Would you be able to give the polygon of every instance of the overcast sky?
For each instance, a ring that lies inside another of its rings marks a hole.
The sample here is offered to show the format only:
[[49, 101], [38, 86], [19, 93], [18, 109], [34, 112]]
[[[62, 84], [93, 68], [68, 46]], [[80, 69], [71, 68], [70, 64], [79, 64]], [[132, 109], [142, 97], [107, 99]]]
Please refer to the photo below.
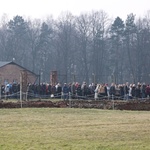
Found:
[[102, 10], [106, 12], [111, 17], [115, 18], [118, 16], [122, 18], [122, 19], [126, 19], [126, 16], [131, 13], [135, 13], [138, 18], [139, 16], [143, 17], [150, 8], [150, 0], [0, 0], [0, 18], [3, 14], [7, 14], [9, 18], [11, 18], [17, 15], [34, 18], [43, 18], [49, 15], [53, 15], [54, 18], [56, 18], [62, 13], [60, 12], [68, 11], [72, 13], [74, 15], [80, 15], [80, 13], [95, 10]]

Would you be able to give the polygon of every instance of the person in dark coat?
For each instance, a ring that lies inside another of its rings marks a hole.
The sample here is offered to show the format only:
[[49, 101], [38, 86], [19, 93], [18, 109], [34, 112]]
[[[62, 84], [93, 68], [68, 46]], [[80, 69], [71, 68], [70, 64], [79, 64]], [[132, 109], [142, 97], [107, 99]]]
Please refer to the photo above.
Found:
[[69, 89], [66, 83], [65, 82], [63, 88], [62, 86], [63, 99], [64, 100], [68, 100], [69, 96]]
[[109, 90], [110, 94], [110, 98], [113, 99], [115, 95], [115, 84], [113, 82], [110, 87], [110, 92]]
[[85, 100], [87, 98], [87, 94], [88, 88], [85, 81], [84, 83], [83, 81], [82, 87], [81, 85], [82, 95]]
[[141, 85], [142, 84], [138, 83], [136, 89], [135, 90], [137, 100], [139, 98], [141, 98]]
[[82, 95], [81, 84], [77, 84], [79, 85], [76, 87], [76, 93], [77, 99], [81, 99]]

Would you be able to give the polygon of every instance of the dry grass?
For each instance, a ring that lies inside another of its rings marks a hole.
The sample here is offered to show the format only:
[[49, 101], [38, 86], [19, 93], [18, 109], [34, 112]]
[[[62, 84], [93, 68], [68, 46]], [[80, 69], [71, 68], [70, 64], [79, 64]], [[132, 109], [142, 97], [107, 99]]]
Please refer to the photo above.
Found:
[[136, 150], [150, 150], [150, 112], [142, 111], [116, 111], [92, 109], [88, 109], [58, 108], [25, 108], [21, 109], [0, 109], [0, 150]]

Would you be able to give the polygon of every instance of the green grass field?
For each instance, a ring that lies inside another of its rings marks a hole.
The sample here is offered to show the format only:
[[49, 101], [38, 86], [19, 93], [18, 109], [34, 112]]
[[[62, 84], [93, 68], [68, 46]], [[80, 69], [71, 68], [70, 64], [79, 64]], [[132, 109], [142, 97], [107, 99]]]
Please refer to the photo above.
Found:
[[110, 110], [88, 109], [59, 108], [24, 108], [20, 109], [0, 109], [0, 150], [150, 150], [150, 112], [142, 111], [122, 111]]

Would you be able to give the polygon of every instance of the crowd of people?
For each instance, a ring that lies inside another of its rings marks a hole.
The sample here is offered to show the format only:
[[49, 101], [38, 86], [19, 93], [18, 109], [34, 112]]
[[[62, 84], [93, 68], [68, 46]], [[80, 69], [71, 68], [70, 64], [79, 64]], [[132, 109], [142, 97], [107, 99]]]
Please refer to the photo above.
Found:
[[[28, 84], [25, 92], [27, 93], [29, 99], [30, 98], [40, 97], [43, 98], [63, 98], [64, 100], [68, 100], [69, 98], [76, 99], [93, 99], [97, 100], [104, 99], [117, 99], [121, 100], [138, 99], [142, 99], [149, 98], [150, 96], [150, 85], [144, 83], [130, 84], [127, 82], [124, 84], [118, 84], [112, 83], [111, 85], [107, 84], [96, 84], [92, 83], [88, 85], [85, 81], [81, 84], [78, 82], [74, 82], [72, 83], [64, 83], [62, 86], [59, 82], [55, 85], [47, 84], [48, 83], [34, 84]], [[10, 84], [2, 85], [1, 88], [1, 97], [14, 98], [19, 98], [20, 86], [20, 84], [16, 83], [8, 83]]]

